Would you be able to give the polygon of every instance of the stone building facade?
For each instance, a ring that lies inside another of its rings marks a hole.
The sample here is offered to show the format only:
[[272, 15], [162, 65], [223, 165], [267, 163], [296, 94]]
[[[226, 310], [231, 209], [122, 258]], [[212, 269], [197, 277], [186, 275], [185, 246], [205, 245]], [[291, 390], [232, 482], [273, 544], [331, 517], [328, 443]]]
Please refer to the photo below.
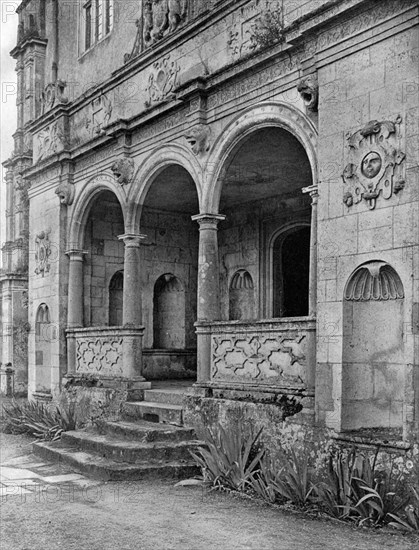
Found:
[[327, 429], [341, 435], [373, 428], [404, 444], [417, 437], [419, 417], [419, 131], [418, 2], [411, 0], [332, 0], [188, 0], [88, 1], [24, 0], [19, 7], [18, 42], [12, 54], [18, 64], [18, 120], [14, 154], [7, 164], [8, 211], [2, 275], [3, 363], [11, 361], [30, 396], [45, 400], [59, 395], [70, 381], [94, 377], [103, 387], [135, 392], [150, 386], [154, 380], [185, 378], [194, 382], [188, 400], [188, 419], [193, 424], [227, 421], [232, 410], [256, 423], [274, 424], [290, 414], [295, 422]]

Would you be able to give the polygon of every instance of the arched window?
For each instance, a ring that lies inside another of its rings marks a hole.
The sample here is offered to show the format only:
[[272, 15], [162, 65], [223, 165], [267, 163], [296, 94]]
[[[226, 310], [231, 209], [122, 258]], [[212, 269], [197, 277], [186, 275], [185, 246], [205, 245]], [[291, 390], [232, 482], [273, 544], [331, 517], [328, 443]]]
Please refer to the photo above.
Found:
[[254, 286], [252, 278], [249, 272], [245, 270], [238, 270], [233, 276], [230, 284], [229, 299], [229, 316], [230, 320], [248, 320], [254, 318]]
[[272, 252], [273, 294], [273, 317], [292, 317], [307, 316], [309, 311], [309, 277], [310, 255], [310, 228], [306, 226], [300, 226], [283, 233], [280, 233], [273, 243]]
[[404, 324], [404, 290], [399, 276], [391, 266], [381, 261], [372, 261], [359, 267], [351, 276], [345, 288], [343, 314], [342, 430], [356, 430], [366, 428], [401, 428], [403, 423], [403, 411], [405, 384], [405, 368], [403, 330]]
[[35, 322], [35, 353], [36, 375], [36, 391], [51, 392], [51, 343], [53, 339], [58, 337], [55, 327], [51, 324], [49, 308], [46, 304], [41, 304], [38, 309]]
[[184, 288], [180, 280], [172, 274], [165, 274], [158, 279], [154, 287], [154, 314], [153, 318], [154, 338], [154, 348], [159, 349], [183, 349], [185, 346], [185, 293]]
[[118, 270], [113, 276], [110, 282], [109, 287], [109, 326], [122, 326], [123, 302], [123, 272]]

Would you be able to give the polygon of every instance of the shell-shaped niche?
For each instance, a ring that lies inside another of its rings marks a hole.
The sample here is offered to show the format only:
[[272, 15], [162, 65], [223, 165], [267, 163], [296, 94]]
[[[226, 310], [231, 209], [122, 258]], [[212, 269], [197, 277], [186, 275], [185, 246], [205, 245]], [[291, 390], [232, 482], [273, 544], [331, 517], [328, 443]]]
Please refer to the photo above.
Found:
[[384, 262], [374, 261], [361, 266], [354, 272], [346, 286], [345, 293], [345, 300], [350, 301], [380, 301], [402, 299], [404, 298], [404, 292], [403, 285], [397, 273], [391, 266]]
[[254, 287], [252, 278], [249, 272], [245, 270], [239, 270], [233, 275], [230, 286], [230, 290], [254, 289]]

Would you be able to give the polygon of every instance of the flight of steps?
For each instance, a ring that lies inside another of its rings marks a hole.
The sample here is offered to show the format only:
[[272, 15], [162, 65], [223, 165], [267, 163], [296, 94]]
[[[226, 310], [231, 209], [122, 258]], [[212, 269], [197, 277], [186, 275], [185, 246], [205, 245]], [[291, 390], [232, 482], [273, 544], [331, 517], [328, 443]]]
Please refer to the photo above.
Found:
[[107, 481], [137, 480], [155, 478], [169, 478], [178, 479], [194, 477], [199, 471], [188, 450], [193, 449], [199, 444], [192, 429], [183, 426], [182, 398], [183, 394], [182, 388], [145, 390], [144, 401], [124, 403], [121, 421], [104, 421], [96, 428], [67, 432], [63, 433], [61, 441], [33, 443], [33, 449], [36, 454], [46, 459], [67, 464], [88, 476]]

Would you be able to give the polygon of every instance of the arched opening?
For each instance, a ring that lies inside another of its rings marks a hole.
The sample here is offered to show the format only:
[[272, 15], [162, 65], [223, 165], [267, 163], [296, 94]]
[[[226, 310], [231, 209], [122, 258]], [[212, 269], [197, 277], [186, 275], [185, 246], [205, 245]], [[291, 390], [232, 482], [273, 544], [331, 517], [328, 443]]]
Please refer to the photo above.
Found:
[[[302, 193], [302, 188], [312, 185], [312, 170], [306, 151], [297, 138], [285, 129], [273, 125], [257, 129], [245, 136], [232, 151], [222, 172], [222, 185], [219, 212], [226, 215], [226, 220], [220, 224], [218, 232], [221, 270], [221, 298], [222, 320], [231, 319], [229, 297], [230, 289], [228, 283], [236, 272], [241, 270], [259, 274], [258, 280], [254, 280], [254, 309], [253, 318], [294, 317], [308, 315], [310, 235], [311, 209], [310, 198]], [[291, 223], [295, 226], [292, 231], [286, 232]]]
[[274, 241], [272, 258], [273, 286], [273, 317], [292, 317], [307, 316], [309, 312], [309, 277], [310, 255], [310, 228], [306, 225], [280, 234]]
[[165, 274], [158, 279], [154, 287], [153, 329], [154, 337], [154, 343], [153, 347], [159, 349], [184, 349], [185, 345], [185, 292], [181, 281], [172, 274]]
[[249, 320], [254, 318], [254, 287], [253, 280], [249, 272], [245, 270], [238, 270], [233, 276], [230, 284], [229, 303], [229, 320]]
[[123, 271], [117, 271], [112, 277], [109, 286], [109, 326], [122, 326], [123, 322], [122, 318], [123, 314]]
[[359, 267], [350, 278], [345, 289], [343, 313], [342, 415], [342, 430], [374, 429], [375, 436], [378, 430], [401, 430], [403, 423], [403, 412], [405, 385], [404, 347], [403, 334], [404, 312], [404, 294], [402, 282], [394, 269], [383, 261], [373, 261]]
[[196, 341], [195, 326], [197, 306], [197, 273], [199, 236], [198, 225], [190, 218], [199, 212], [198, 198], [195, 184], [189, 172], [178, 164], [170, 164], [158, 173], [152, 182], [143, 204], [140, 224], [142, 233], [147, 235], [142, 251], [143, 256], [142, 261], [143, 271], [147, 276], [144, 287], [143, 316], [145, 329], [144, 340], [144, 375], [147, 379], [196, 378]]
[[41, 304], [37, 311], [35, 322], [35, 360], [36, 370], [35, 383], [36, 392], [47, 393], [51, 393], [51, 343], [58, 336], [55, 334], [56, 328], [51, 323], [49, 308], [46, 304]]
[[[111, 191], [102, 191], [95, 199], [90, 208], [86, 223], [83, 248], [87, 251], [84, 263], [84, 326], [89, 327], [101, 327], [122, 322], [122, 288], [118, 288], [123, 284], [122, 271], [124, 267], [124, 244], [118, 238], [124, 231], [124, 223], [122, 210], [119, 201]], [[111, 299], [113, 304], [118, 308], [112, 312]], [[115, 276], [115, 281], [111, 278]]]

